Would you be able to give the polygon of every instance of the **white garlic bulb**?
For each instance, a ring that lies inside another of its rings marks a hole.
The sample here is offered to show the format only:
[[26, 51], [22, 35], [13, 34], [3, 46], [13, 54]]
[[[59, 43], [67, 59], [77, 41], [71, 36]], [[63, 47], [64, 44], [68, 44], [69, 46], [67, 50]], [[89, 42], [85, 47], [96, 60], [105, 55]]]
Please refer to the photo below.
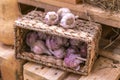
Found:
[[49, 12], [48, 12], [45, 17], [45, 23], [49, 25], [53, 25], [58, 23], [59, 18], [57, 13], [53, 11]]
[[67, 8], [60, 8], [57, 12], [58, 16], [59, 14], [60, 19], [67, 13], [71, 13], [71, 11]]
[[64, 28], [74, 28], [75, 26], [75, 18], [74, 14], [70, 13], [66, 13], [62, 18], [60, 22], [60, 25]]

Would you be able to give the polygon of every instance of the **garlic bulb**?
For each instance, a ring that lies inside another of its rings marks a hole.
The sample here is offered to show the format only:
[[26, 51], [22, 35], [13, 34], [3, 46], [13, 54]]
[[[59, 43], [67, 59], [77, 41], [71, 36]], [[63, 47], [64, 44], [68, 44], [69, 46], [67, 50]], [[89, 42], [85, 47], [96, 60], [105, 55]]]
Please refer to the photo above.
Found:
[[65, 54], [65, 49], [63, 48], [59, 48], [61, 49], [55, 50], [51, 53], [57, 58], [61, 58], [59, 59], [63, 58], [64, 58], [64, 57], [66, 53]]
[[79, 52], [79, 49], [77, 47], [73, 46], [71, 48], [71, 46], [66, 50], [67, 54], [72, 54], [70, 53], [75, 54]]
[[71, 11], [67, 8], [61, 8], [57, 11], [57, 15], [58, 14], [60, 19], [67, 13], [71, 13]]
[[81, 54], [77, 54], [79, 53], [79, 49], [76, 47], [70, 47], [66, 50], [66, 54], [68, 55], [65, 56], [63, 65], [67, 67], [73, 68], [77, 70], [79, 70], [80, 66], [81, 63], [85, 63], [83, 62], [87, 60], [86, 59], [81, 57]]
[[55, 36], [49, 36], [46, 41], [46, 47], [47, 45], [48, 49], [53, 50], [57, 50], [58, 49], [67, 43], [67, 39], [61, 37]]
[[75, 18], [74, 14], [70, 13], [66, 13], [62, 18], [60, 22], [60, 25], [64, 28], [74, 28], [75, 26]]
[[39, 39], [43, 40], [47, 40], [45, 39], [49, 36], [48, 35], [41, 32], [38, 32], [38, 35]]
[[58, 23], [59, 18], [57, 13], [53, 11], [49, 12], [48, 12], [45, 17], [45, 23], [49, 25], [54, 25]]
[[38, 35], [37, 32], [29, 32], [26, 37], [26, 44], [29, 46], [33, 45], [37, 40], [38, 39]]
[[51, 55], [51, 54], [47, 49], [44, 42], [41, 40], [37, 40], [31, 47], [31, 51], [32, 51], [36, 54], [46, 54]]
[[67, 53], [66, 58], [65, 56], [63, 65], [67, 67], [73, 68], [77, 68], [81, 65], [79, 64], [84, 62], [83, 61], [76, 58], [81, 56], [79, 54]]

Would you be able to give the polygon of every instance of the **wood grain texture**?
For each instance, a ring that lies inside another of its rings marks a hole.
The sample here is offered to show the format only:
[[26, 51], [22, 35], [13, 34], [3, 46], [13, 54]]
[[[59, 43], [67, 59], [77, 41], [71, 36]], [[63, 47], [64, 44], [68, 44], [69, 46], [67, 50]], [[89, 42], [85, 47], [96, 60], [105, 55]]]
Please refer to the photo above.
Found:
[[120, 61], [120, 55], [109, 51], [104, 50], [100, 50], [99, 53], [100, 55], [114, 60], [119, 61]]
[[57, 0], [55, 1], [67, 2], [65, 3], [77, 4], [81, 2], [81, 0]]
[[105, 39], [101, 39], [100, 42], [100, 48], [101, 48], [99, 52], [99, 55], [109, 58], [115, 60], [120, 61], [120, 38], [118, 38], [118, 39], [114, 41], [114, 43], [110, 45], [110, 46], [105, 49], [103, 49], [103, 48], [111, 43], [110, 40]]
[[120, 18], [119, 20], [120, 16], [120, 13], [112, 14], [109, 12], [107, 12], [99, 8], [93, 7], [89, 5], [83, 4], [74, 5], [72, 4], [62, 2], [53, 0], [18, 0], [19, 3], [27, 4], [30, 5], [42, 8], [49, 10], [56, 10], [61, 7], [66, 7], [72, 10], [73, 12], [74, 13], [80, 16], [80, 18], [86, 19], [89, 20], [91, 18], [93, 21], [98, 22], [102, 24], [104, 24], [115, 27], [120, 28]]
[[13, 1], [7, 0], [1, 0], [0, 5], [0, 24], [1, 28], [0, 29], [0, 42], [1, 42], [8, 45], [14, 45], [14, 27], [13, 29], [14, 25], [14, 22], [21, 14], [19, 10], [17, 0], [11, 0]]
[[68, 77], [67, 75], [65, 79], [64, 77], [64, 80], [78, 80], [81, 76], [78, 74], [68, 73]]
[[95, 63], [93, 68], [91, 72], [88, 76], [83, 76], [71, 73], [69, 73], [59, 70], [43, 66], [44, 65], [41, 65], [33, 63], [30, 62], [25, 64], [24, 67], [24, 80], [118, 80], [120, 77], [120, 64], [118, 63], [114, 63], [113, 60], [107, 58], [101, 57], [97, 59], [96, 63]]
[[43, 66], [43, 65], [36, 64], [34, 63], [30, 63], [30, 62], [24, 65], [24, 80], [62, 80], [66, 75], [68, 73], [61, 70], [51, 68]]
[[0, 62], [1, 72], [2, 80], [23, 80], [22, 75], [22, 66], [24, 63], [24, 61], [22, 60], [16, 60], [15, 56], [14, 49], [11, 48], [13, 47], [7, 46], [6, 46], [0, 43]]
[[91, 73], [87, 76], [83, 76], [78, 80], [118, 80], [120, 77], [120, 64], [114, 64], [113, 61], [106, 58], [100, 57], [96, 62]]

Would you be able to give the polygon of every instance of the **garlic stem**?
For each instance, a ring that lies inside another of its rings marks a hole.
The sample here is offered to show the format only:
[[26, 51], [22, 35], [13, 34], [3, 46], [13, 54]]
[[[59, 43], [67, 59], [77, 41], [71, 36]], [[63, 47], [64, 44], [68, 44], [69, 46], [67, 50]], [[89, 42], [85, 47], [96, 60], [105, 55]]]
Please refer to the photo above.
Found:
[[81, 57], [77, 57], [77, 59], [84, 61], [87, 61], [87, 59]]

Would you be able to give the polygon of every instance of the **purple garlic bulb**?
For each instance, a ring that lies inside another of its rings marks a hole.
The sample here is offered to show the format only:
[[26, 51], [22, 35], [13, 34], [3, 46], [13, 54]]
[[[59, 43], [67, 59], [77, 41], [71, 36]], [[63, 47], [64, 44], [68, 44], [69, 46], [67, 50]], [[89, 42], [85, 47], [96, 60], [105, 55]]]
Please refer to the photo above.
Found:
[[67, 13], [71, 13], [71, 11], [67, 8], [61, 8], [57, 11], [57, 15], [58, 14], [60, 19]]
[[74, 14], [70, 13], [66, 13], [62, 18], [60, 22], [60, 25], [64, 28], [74, 28], [75, 26], [75, 18]]
[[46, 41], [46, 47], [47, 45], [48, 49], [51, 49], [53, 51], [58, 49], [64, 45], [65, 45], [66, 42], [67, 44], [67, 39], [55, 36], [49, 36]]
[[32, 51], [36, 54], [45, 54], [43, 53], [50, 55], [52, 54], [47, 50], [47, 49], [44, 42], [41, 40], [37, 40], [31, 47], [31, 51]]
[[77, 68], [81, 65], [79, 64], [84, 62], [83, 61], [76, 58], [81, 56], [78, 54], [71, 53], [67, 53], [66, 57], [64, 59], [64, 66], [72, 68]]
[[65, 49], [63, 48], [59, 48], [61, 49], [54, 50], [52, 53], [55, 57], [60, 59], [63, 58], [64, 58], [64, 57], [66, 53], [65, 54]]
[[45, 23], [49, 25], [54, 25], [58, 23], [59, 18], [57, 13], [53, 11], [49, 12], [48, 12], [45, 17]]
[[67, 54], [72, 54], [70, 53], [76, 54], [80, 51], [79, 50], [77, 47], [73, 46], [69, 47], [67, 50]]
[[29, 46], [33, 45], [37, 40], [38, 39], [38, 35], [37, 32], [29, 32], [26, 37], [26, 44]]
[[40, 40], [46, 40], [48, 36], [48, 35], [41, 32], [38, 32], [38, 36]]

